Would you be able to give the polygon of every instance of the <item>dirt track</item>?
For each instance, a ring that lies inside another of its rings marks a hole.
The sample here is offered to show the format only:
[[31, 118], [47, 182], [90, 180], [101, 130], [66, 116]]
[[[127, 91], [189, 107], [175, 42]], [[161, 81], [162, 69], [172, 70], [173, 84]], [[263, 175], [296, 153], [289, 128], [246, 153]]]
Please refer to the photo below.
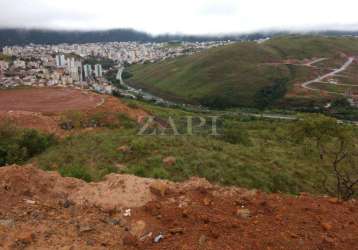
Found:
[[31, 88], [27, 89], [22, 89], [0, 90], [0, 111], [20, 111], [43, 112], [60, 112], [73, 109], [82, 110], [94, 108], [103, 102], [103, 98], [99, 95], [79, 90], [67, 88]]

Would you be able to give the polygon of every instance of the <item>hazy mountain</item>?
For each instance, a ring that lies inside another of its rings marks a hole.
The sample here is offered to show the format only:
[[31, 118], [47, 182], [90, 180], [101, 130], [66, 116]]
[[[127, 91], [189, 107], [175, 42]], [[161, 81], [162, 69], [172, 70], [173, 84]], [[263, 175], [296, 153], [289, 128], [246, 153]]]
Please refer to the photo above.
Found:
[[[60, 31], [50, 30], [28, 29], [0, 29], [0, 47], [18, 45], [23, 45], [32, 43], [37, 44], [48, 44], [71, 43], [85, 43], [123, 41], [155, 42], [182, 41], [199, 41], [222, 40], [252, 40], [291, 33], [283, 31], [271, 31], [237, 35], [233, 34], [212, 36], [178, 35], [165, 35], [154, 36], [150, 34], [130, 29], [116, 29], [104, 31]], [[333, 36], [352, 35], [358, 35], [358, 32], [326, 31], [320, 32], [309, 32], [309, 34], [317, 34]]]
[[238, 36], [233, 35], [229, 36], [192, 36], [170, 35], [153, 36], [147, 33], [137, 31], [130, 29], [119, 29], [104, 31], [63, 31], [41, 30], [11, 29], [0, 29], [0, 47], [16, 45], [23, 45], [31, 43], [38, 44], [48, 44], [71, 43], [90, 43], [97, 42], [130, 41], [150, 42], [155, 41], [167, 42], [168, 41], [202, 41], [228, 39], [238, 39]]

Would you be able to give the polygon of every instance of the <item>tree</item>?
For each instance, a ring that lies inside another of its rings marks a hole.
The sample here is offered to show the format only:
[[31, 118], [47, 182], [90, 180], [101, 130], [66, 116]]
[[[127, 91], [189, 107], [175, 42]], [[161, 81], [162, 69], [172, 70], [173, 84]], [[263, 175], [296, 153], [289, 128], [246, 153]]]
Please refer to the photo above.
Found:
[[267, 107], [272, 105], [276, 101], [283, 97], [286, 93], [287, 91], [287, 87], [288, 79], [284, 78], [285, 79], [281, 79], [275, 80], [274, 84], [270, 86], [266, 86], [257, 92], [255, 96], [255, 102], [257, 107], [261, 109], [263, 109]]
[[327, 176], [326, 171], [320, 171], [323, 175], [323, 186], [329, 194], [334, 195], [343, 200], [348, 200], [354, 196], [357, 191], [358, 185], [358, 151], [356, 143], [356, 129], [347, 125], [341, 124], [335, 119], [323, 116], [324, 115], [309, 116], [305, 117], [299, 121], [294, 132], [296, 138], [308, 139], [313, 142], [318, 151], [320, 159], [322, 163], [322, 167], [328, 167], [330, 175], [334, 176], [335, 183], [335, 187], [333, 190], [328, 185], [329, 173]]

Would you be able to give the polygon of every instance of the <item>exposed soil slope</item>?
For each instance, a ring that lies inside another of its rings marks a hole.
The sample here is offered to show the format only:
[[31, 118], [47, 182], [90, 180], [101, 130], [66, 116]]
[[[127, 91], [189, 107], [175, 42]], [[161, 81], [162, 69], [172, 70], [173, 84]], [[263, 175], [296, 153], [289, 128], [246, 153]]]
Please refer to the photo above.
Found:
[[44, 132], [62, 135], [66, 132], [59, 127], [59, 122], [62, 114], [67, 111], [80, 111], [89, 114], [99, 112], [105, 112], [122, 113], [139, 122], [143, 117], [148, 116], [146, 112], [140, 109], [134, 109], [129, 107], [117, 98], [110, 96], [96, 94], [91, 92], [68, 88], [27, 88], [21, 89], [0, 90], [0, 120], [9, 119], [14, 122], [19, 126], [29, 128], [38, 129]]
[[103, 97], [89, 92], [67, 88], [26, 88], [24, 89], [15, 89], [0, 91], [0, 111], [20, 111], [43, 112], [59, 112], [76, 109], [77, 110], [82, 110], [94, 108], [102, 102]]
[[[64, 178], [55, 173], [44, 172], [31, 166], [23, 167], [12, 166], [0, 169], [0, 249], [191, 249], [347, 249], [356, 249], [358, 237], [358, 210], [356, 201], [341, 203], [332, 198], [314, 197], [303, 194], [297, 198], [278, 194], [268, 194], [236, 188], [223, 188], [212, 185], [201, 179], [193, 179], [185, 183], [171, 183], [123, 175], [111, 175], [103, 182], [90, 184], [71, 178]], [[164, 237], [156, 243], [152, 242], [160, 233]]]

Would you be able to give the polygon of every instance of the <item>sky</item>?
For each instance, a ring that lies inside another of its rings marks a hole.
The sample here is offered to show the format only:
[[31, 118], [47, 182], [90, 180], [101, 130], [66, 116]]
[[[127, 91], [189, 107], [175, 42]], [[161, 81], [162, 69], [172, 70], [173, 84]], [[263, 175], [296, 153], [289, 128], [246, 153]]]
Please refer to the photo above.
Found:
[[99, 30], [118, 28], [130, 28], [151, 33], [155, 35], [164, 33], [177, 34], [218, 34], [241, 33], [270, 30], [290, 30], [295, 31], [331, 29], [348, 30], [358, 30], [358, 0], [352, 0], [217, 0], [183, 0], [177, 1], [165, 0], [25, 0], [0, 0], [0, 27], [15, 28], [38, 28], [76, 30]]

